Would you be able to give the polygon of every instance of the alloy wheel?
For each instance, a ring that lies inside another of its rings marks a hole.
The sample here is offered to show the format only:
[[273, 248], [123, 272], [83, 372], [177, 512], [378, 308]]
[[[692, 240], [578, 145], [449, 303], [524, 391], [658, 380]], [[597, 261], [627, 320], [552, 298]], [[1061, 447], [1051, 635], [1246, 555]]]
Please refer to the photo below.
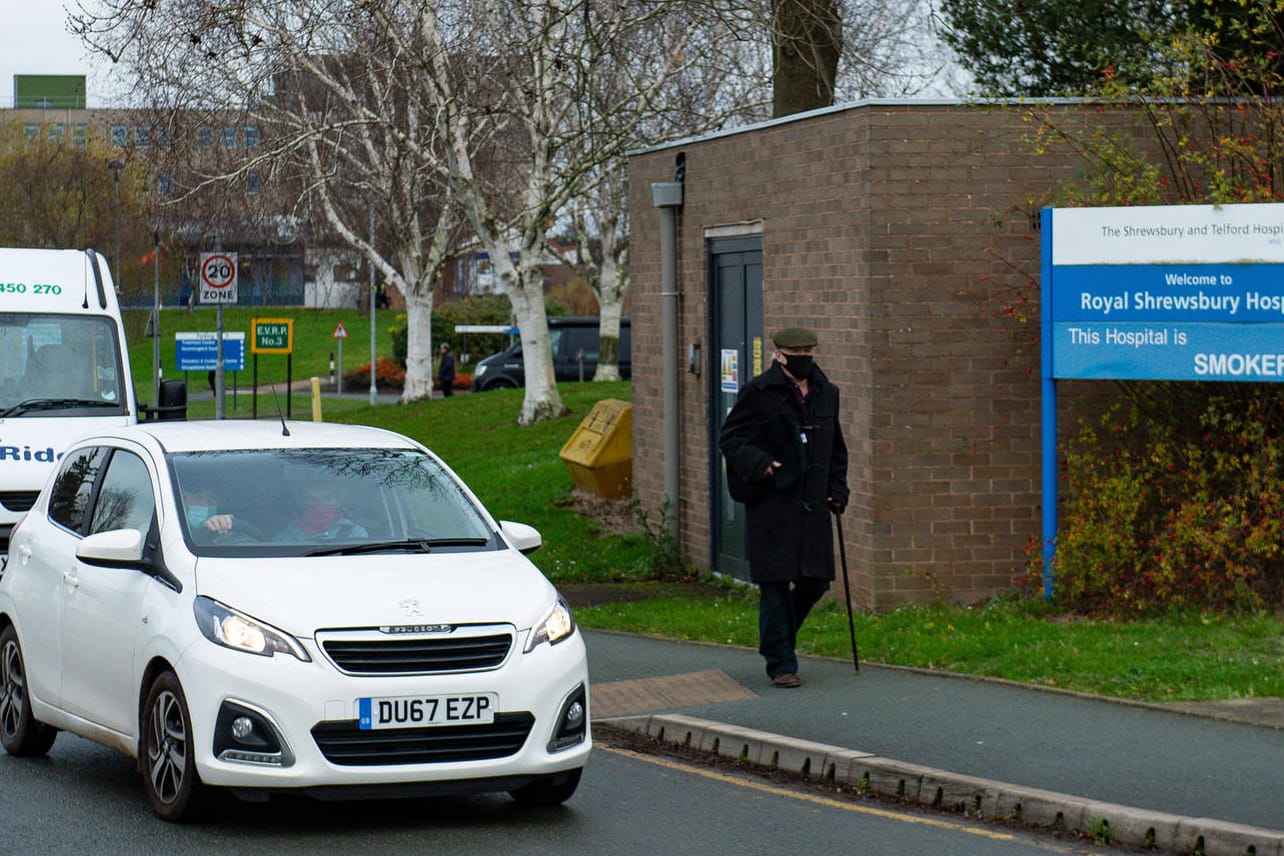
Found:
[[165, 804], [173, 803], [181, 794], [186, 772], [188, 745], [187, 724], [182, 706], [177, 696], [169, 690], [164, 690], [155, 697], [150, 713], [151, 738], [148, 744], [148, 774], [155, 797]]
[[21, 723], [22, 711], [26, 696], [26, 683], [22, 668], [20, 653], [16, 640], [7, 639], [0, 654], [0, 733], [8, 740], [16, 740]]

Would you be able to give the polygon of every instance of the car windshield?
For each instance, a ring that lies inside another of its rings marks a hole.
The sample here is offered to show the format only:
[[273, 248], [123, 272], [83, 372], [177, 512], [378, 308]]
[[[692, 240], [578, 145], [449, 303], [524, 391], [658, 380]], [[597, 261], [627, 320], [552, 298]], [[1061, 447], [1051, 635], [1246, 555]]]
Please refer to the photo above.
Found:
[[65, 416], [108, 415], [124, 412], [125, 404], [116, 326], [109, 317], [22, 313], [0, 313], [0, 418]]
[[432, 457], [414, 449], [384, 449], [319, 448], [176, 453], [169, 456], [187, 542], [198, 556], [292, 556], [497, 549], [502, 546], [480, 511], [453, 477]]

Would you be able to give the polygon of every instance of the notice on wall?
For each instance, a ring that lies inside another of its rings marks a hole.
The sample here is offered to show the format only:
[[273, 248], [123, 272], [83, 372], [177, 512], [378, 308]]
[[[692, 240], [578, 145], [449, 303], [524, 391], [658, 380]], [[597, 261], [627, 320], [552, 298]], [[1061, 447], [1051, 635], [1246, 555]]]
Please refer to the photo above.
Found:
[[739, 378], [739, 351], [735, 349], [722, 349], [720, 363], [720, 391], [737, 393], [740, 387]]
[[1056, 378], [1153, 380], [1284, 381], [1284, 204], [1242, 204], [1068, 209], [1048, 209], [1044, 222], [1043, 323], [1050, 360], [1045, 360], [1044, 376]]

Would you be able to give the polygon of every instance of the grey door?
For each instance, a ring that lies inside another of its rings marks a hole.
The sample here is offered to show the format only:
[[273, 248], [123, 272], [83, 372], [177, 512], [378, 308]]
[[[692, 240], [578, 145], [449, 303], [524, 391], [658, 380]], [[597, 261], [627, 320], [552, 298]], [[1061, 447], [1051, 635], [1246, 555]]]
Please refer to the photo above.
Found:
[[712, 549], [711, 564], [714, 570], [747, 580], [745, 511], [743, 506], [731, 500], [727, 488], [725, 465], [718, 448], [718, 438], [724, 419], [734, 404], [739, 390], [751, 378], [765, 369], [768, 351], [763, 334], [762, 248], [760, 235], [714, 239], [708, 242], [711, 325], [707, 375], [710, 383], [711, 423]]

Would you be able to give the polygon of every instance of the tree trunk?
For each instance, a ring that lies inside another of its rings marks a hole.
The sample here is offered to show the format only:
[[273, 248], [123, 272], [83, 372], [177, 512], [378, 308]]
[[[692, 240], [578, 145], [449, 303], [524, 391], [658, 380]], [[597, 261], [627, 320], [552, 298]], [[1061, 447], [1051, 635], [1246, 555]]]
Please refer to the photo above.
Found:
[[433, 388], [433, 349], [431, 329], [431, 320], [433, 297], [433, 289], [415, 289], [405, 295], [407, 319], [407, 344], [406, 367], [403, 391], [400, 399], [402, 403], [431, 399]]
[[598, 291], [600, 326], [599, 359], [593, 381], [616, 381], [621, 379], [619, 364], [621, 355], [620, 333], [623, 304], [627, 286], [627, 280], [620, 265], [616, 264], [613, 254], [607, 251], [605, 235], [603, 241], [604, 259], [599, 275], [599, 286]]
[[773, 118], [833, 105], [837, 68], [842, 45], [841, 23], [837, 0], [772, 0], [773, 78]]
[[556, 386], [549, 339], [546, 309], [542, 293], [543, 283], [542, 268], [537, 263], [511, 269], [514, 287], [507, 289], [519, 328], [524, 364], [525, 394], [518, 422], [523, 427], [563, 416], [567, 411]]

